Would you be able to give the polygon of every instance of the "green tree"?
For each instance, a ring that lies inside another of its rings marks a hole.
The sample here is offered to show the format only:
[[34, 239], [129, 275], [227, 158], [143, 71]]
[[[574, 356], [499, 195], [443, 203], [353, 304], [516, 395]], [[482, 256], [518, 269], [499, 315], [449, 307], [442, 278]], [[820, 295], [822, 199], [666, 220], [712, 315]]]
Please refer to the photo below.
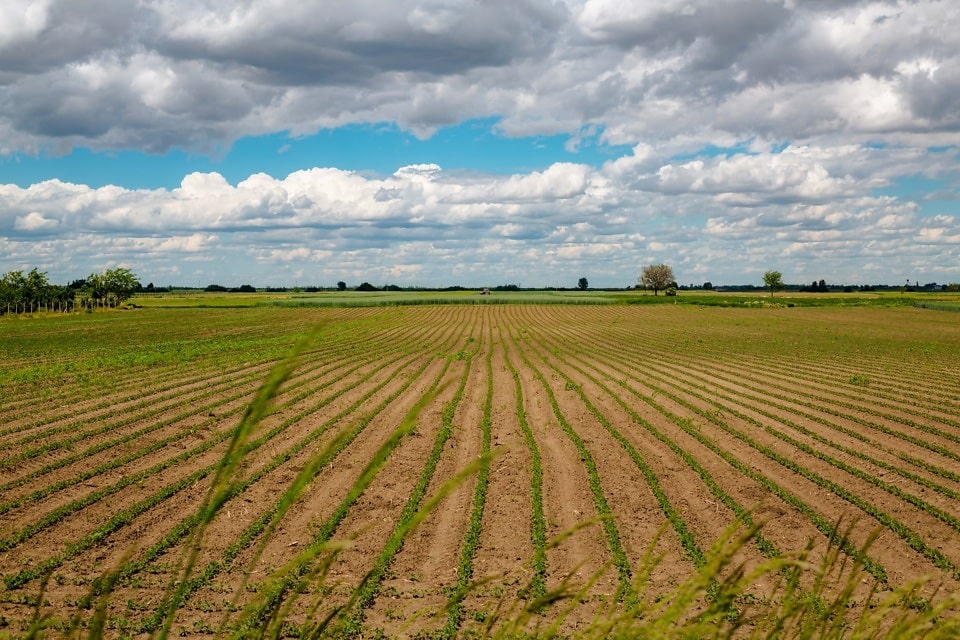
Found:
[[83, 292], [83, 297], [89, 299], [95, 305], [105, 306], [107, 295], [105, 280], [102, 274], [96, 273], [91, 273], [85, 280]]
[[22, 270], [17, 270], [6, 273], [0, 280], [0, 304], [4, 312], [9, 311], [17, 312], [38, 309], [45, 305], [49, 304], [54, 295], [54, 288], [50, 284], [45, 273], [33, 268], [25, 275]]
[[26, 274], [19, 270], [9, 272], [0, 277], [0, 313], [13, 312], [33, 311], [42, 309], [51, 310], [69, 310], [73, 305], [75, 291], [69, 287], [50, 284], [46, 273], [33, 268]]
[[23, 293], [23, 286], [25, 279], [21, 270], [15, 270], [4, 274], [0, 281], [0, 304], [3, 308], [3, 312], [16, 311], [18, 306], [21, 302], [21, 298]]
[[644, 266], [638, 283], [646, 289], [653, 289], [655, 297], [660, 290], [664, 290], [671, 286], [676, 281], [671, 267], [665, 264]]
[[113, 299], [115, 305], [121, 304], [132, 297], [133, 293], [140, 289], [140, 283], [135, 275], [130, 269], [120, 267], [113, 269], [109, 269], [104, 272], [104, 277], [108, 293]]
[[42, 304], [47, 301], [50, 293], [50, 286], [45, 272], [39, 272], [35, 267], [25, 276], [24, 287], [24, 302], [32, 306], [36, 305], [38, 307]]
[[771, 296], [773, 296], [775, 291], [785, 288], [782, 278], [782, 273], [779, 271], [772, 270], [764, 273], [763, 280], [766, 287], [770, 289]]
[[75, 291], [66, 286], [51, 285], [48, 290], [48, 303], [58, 311], [68, 311], [74, 306], [75, 298]]
[[338, 291], [345, 291], [347, 287], [346, 283], [343, 281], [338, 281], [336, 286]]
[[112, 269], [108, 269], [102, 273], [94, 273], [87, 277], [84, 287], [86, 295], [101, 306], [118, 306], [130, 298], [140, 288], [140, 284], [136, 276], [130, 269], [119, 267]]
[[588, 279], [585, 277], [581, 277], [578, 281], [577, 285], [579, 290], [586, 291], [588, 288]]

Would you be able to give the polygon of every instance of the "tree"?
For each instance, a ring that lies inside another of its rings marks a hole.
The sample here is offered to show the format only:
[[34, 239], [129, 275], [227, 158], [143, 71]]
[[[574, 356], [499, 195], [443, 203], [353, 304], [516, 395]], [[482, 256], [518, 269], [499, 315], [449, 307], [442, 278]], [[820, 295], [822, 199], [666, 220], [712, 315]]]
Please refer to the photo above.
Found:
[[578, 281], [577, 285], [580, 290], [584, 291], [588, 289], [588, 281], [586, 277], [581, 277]]
[[24, 282], [24, 302], [30, 304], [32, 309], [34, 304], [39, 308], [41, 304], [47, 300], [49, 292], [50, 286], [45, 272], [40, 272], [34, 267], [26, 276]]
[[640, 284], [647, 289], [653, 289], [656, 296], [660, 290], [665, 290], [675, 282], [675, 278], [671, 267], [663, 263], [658, 265], [650, 265], [643, 267], [640, 279]]
[[46, 273], [33, 268], [26, 274], [19, 270], [9, 272], [0, 277], [0, 314], [12, 311], [16, 313], [46, 309], [67, 310], [73, 305], [74, 291], [67, 287], [49, 284]]
[[23, 301], [26, 280], [21, 270], [16, 270], [4, 274], [0, 281], [0, 302], [8, 313], [12, 305], [14, 313], [19, 312], [19, 307]]
[[783, 289], [784, 285], [782, 278], [782, 272], [773, 270], [765, 272], [763, 279], [765, 286], [769, 288], [772, 296], [776, 290]]
[[112, 297], [115, 305], [119, 305], [132, 297], [133, 293], [140, 289], [141, 286], [135, 274], [129, 269], [121, 267], [106, 270], [103, 275], [105, 285], [108, 295]]
[[345, 291], [347, 287], [346, 283], [343, 281], [338, 281], [336, 286], [338, 291]]
[[119, 267], [114, 269], [108, 269], [102, 273], [94, 273], [87, 277], [84, 287], [87, 295], [93, 300], [99, 302], [101, 306], [118, 306], [130, 298], [141, 286], [136, 276], [130, 269]]

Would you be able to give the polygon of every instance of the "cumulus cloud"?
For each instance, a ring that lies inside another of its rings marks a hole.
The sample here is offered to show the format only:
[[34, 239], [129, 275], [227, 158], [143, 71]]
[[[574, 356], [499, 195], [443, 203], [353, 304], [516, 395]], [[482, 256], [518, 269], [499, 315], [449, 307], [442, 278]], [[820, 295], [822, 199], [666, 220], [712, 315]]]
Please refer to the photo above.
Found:
[[[159, 276], [214, 278], [226, 263], [243, 282], [298, 277], [489, 284], [488, 279], [574, 279], [589, 267], [591, 283], [618, 283], [645, 261], [669, 261], [680, 275], [742, 282], [775, 265], [800, 280], [824, 277], [870, 278], [927, 265], [932, 278], [957, 278], [957, 219], [927, 205], [955, 201], [960, 133], [960, 5], [950, 0], [803, 2], [788, 0], [496, 0], [223, 1], [204, 0], [7, 0], [0, 10], [0, 155], [68, 153], [73, 148], [214, 154], [246, 136], [285, 132], [297, 137], [348, 124], [388, 122], [422, 137], [468, 118], [493, 118], [502, 137], [566, 133], [570, 153], [587, 138], [632, 149], [600, 166], [561, 161], [510, 176], [446, 170], [428, 160], [382, 176], [308, 165], [283, 177], [264, 166], [234, 184], [218, 173], [187, 173], [174, 188], [143, 190], [46, 180], [27, 187], [0, 184], [0, 244], [10, 269], [42, 259], [54, 274], [71, 266], [140, 261]], [[920, 177], [936, 182], [937, 194], [915, 202], [889, 195], [899, 182]]]
[[106, 263], [136, 263], [149, 280], [196, 278], [199, 285], [224, 280], [223, 264], [230, 264], [226, 284], [332, 283], [342, 279], [411, 285], [466, 284], [480, 286], [521, 280], [532, 286], [571, 286], [585, 272], [598, 284], [629, 286], [642, 264], [667, 261], [683, 281], [749, 282], [774, 265], [800, 282], [827, 277], [856, 283], [873, 275], [857, 262], [872, 255], [882, 259], [887, 276], [926, 260], [928, 278], [948, 280], [957, 266], [956, 240], [960, 235], [960, 222], [950, 215], [923, 216], [918, 204], [870, 194], [876, 176], [904, 154], [880, 149], [788, 147], [777, 153], [740, 154], [675, 164], [652, 165], [643, 150], [600, 169], [560, 162], [544, 170], [508, 176], [447, 172], [437, 165], [412, 165], [380, 178], [326, 167], [297, 171], [281, 179], [257, 173], [234, 185], [217, 173], [190, 174], [174, 189], [134, 190], [113, 186], [95, 188], [50, 180], [27, 188], [0, 186], [0, 230], [12, 267], [45, 254], [47, 268], [66, 279]]
[[509, 136], [564, 132], [575, 137], [585, 126], [601, 125], [608, 140], [631, 144], [653, 141], [668, 143], [691, 133], [713, 141], [757, 135], [792, 141], [808, 140], [831, 130], [866, 135], [897, 132], [915, 137], [956, 136], [960, 47], [954, 35], [960, 8], [952, 1], [798, 3], [763, 0], [696, 0], [624, 3], [607, 0], [502, 0], [480, 3], [463, 0], [364, 0], [348, 3], [278, 0], [269, 3], [99, 0], [26, 2], [15, 0], [0, 8], [0, 128], [10, 129], [17, 149], [32, 151], [45, 146], [130, 147], [158, 152], [174, 146], [205, 151], [243, 136], [282, 130], [302, 134], [349, 123], [391, 121], [422, 135], [467, 117], [501, 116], [501, 130]]
[[58, 220], [45, 218], [41, 213], [35, 211], [22, 216], [16, 216], [13, 226], [14, 231], [24, 231], [28, 232], [35, 231], [50, 230], [57, 227], [59, 224]]

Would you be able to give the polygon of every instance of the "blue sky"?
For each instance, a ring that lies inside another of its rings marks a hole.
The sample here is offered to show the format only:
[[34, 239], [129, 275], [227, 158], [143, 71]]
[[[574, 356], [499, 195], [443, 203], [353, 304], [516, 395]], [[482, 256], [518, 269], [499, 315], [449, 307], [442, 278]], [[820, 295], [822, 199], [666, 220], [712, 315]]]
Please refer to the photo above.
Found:
[[497, 118], [467, 121], [442, 128], [424, 140], [388, 122], [350, 125], [297, 137], [285, 132], [242, 138], [217, 151], [204, 154], [174, 148], [162, 154], [152, 154], [130, 149], [96, 152], [82, 146], [63, 154], [44, 152], [37, 154], [16, 153], [0, 159], [0, 175], [3, 181], [25, 187], [45, 180], [56, 179], [98, 187], [113, 184], [132, 189], [176, 188], [185, 174], [193, 172], [218, 172], [234, 185], [258, 171], [280, 178], [305, 167], [334, 167], [357, 172], [390, 175], [399, 167], [432, 162], [446, 168], [497, 174], [527, 173], [545, 169], [555, 162], [578, 162], [597, 167], [630, 151], [629, 145], [610, 145], [599, 140], [599, 132], [588, 137], [578, 136], [576, 148], [566, 148], [574, 136], [563, 133], [525, 137], [507, 137], [497, 131]]
[[129, 266], [146, 282], [173, 284], [348, 284], [573, 286], [582, 275], [594, 286], [629, 286], [645, 264], [668, 263], [682, 283], [760, 283], [764, 270], [779, 269], [789, 283], [825, 279], [835, 284], [960, 281], [960, 6], [948, 0], [798, 3], [787, 0], [492, 0], [397, 0], [233, 2], [8, 0], [0, 11], [0, 272], [37, 267], [60, 283], [113, 266]]

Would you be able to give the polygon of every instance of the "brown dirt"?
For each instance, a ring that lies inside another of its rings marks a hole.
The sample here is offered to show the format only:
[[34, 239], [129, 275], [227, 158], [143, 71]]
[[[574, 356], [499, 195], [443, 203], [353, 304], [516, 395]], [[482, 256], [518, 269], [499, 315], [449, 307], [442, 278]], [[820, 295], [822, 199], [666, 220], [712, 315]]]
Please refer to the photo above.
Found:
[[[829, 522], [850, 523], [853, 543], [862, 545], [880, 524], [857, 506], [763, 454], [761, 446], [830, 481], [906, 525], [953, 564], [960, 566], [957, 527], [765, 431], [774, 428], [819, 452], [889, 483], [958, 519], [960, 507], [947, 495], [880, 467], [879, 462], [917, 475], [947, 492], [960, 490], [956, 461], [863, 423], [880, 425], [959, 453], [957, 442], [910, 425], [909, 421], [953, 433], [950, 414], [918, 399], [899, 409], [887, 407], [890, 389], [907, 388], [883, 351], [851, 348], [830, 360], [830, 377], [819, 383], [802, 348], [784, 352], [776, 366], [760, 367], [765, 340], [779, 339], [782, 323], [803, 331], [804, 348], [827, 350], [832, 331], [873, 341], [896, 339], [880, 316], [798, 313], [680, 308], [483, 305], [318, 312], [311, 318], [378, 318], [307, 359], [281, 392], [256, 434], [286, 424], [241, 465], [240, 480], [283, 460], [225, 504], [205, 532], [196, 561], [199, 571], [224, 561], [241, 534], [271, 508], [310, 459], [369, 416], [369, 425], [313, 478], [254, 560], [259, 536], [190, 595], [174, 621], [173, 633], [201, 637], [263, 593], [271, 577], [303, 551], [347, 495], [363, 468], [444, 371], [437, 393], [420, 411], [414, 432], [404, 437], [336, 527], [331, 539], [350, 543], [335, 555], [321, 582], [310, 583], [290, 611], [289, 623], [304, 624], [334, 606], [346, 603], [385, 546], [434, 446], [444, 408], [465, 376], [465, 390], [426, 497], [479, 456], [487, 387], [486, 356], [492, 357], [492, 464], [473, 576], [476, 583], [465, 599], [462, 628], [480, 630], [526, 601], [516, 599], [531, 579], [531, 455], [518, 422], [518, 400], [533, 434], [543, 467], [543, 506], [550, 539], [598, 516], [587, 466], [560, 422], [564, 419], [583, 442], [596, 466], [600, 487], [634, 574], [640, 572], [648, 549], [658, 558], [641, 598], [661, 598], [692, 574], [693, 565], [640, 468], [604, 423], [625, 439], [652, 471], [665, 496], [703, 551], [736, 519], [690, 464], [652, 433], [654, 429], [690, 456], [724, 493], [765, 523], [762, 534], [783, 553], [798, 551], [811, 541], [815, 559], [826, 550], [827, 539], [806, 514], [772, 493], [762, 482], [777, 483]], [[41, 611], [60, 624], [76, 614], [87, 621], [93, 612], [76, 608], [97, 575], [131, 562], [109, 605], [109, 637], [130, 633], [156, 609], [184, 554], [185, 538], [150, 560], [142, 554], [197, 509], [208, 493], [212, 475], [181, 488], [81, 549], [72, 548], [117, 515], [202, 468], [218, 463], [226, 441], [30, 531], [57, 510], [199, 445], [235, 426], [269, 362], [252, 362], [212, 375], [212, 367], [157, 371], [135, 395], [128, 381], [114, 393], [115, 410], [104, 409], [110, 395], [81, 399], [81, 387], [36, 402], [39, 418], [21, 414], [28, 399], [0, 408], [0, 436], [5, 458], [118, 421], [116, 428], [1, 469], [2, 504], [61, 481], [64, 488], [0, 513], [0, 571], [6, 579], [44, 565], [52, 568]], [[454, 586], [477, 483], [471, 477], [455, 488], [402, 543], [363, 618], [365, 633], [378, 629], [396, 637], [435, 632], [447, 622], [444, 607]], [[587, 591], [551, 611], [569, 609], [560, 630], [574, 634], [610, 603], [618, 583], [609, 540], [600, 524], [590, 524], [547, 548], [548, 588], [599, 576]], [[882, 529], [869, 555], [887, 568], [891, 586], [928, 574], [952, 593], [960, 584], [890, 530]], [[960, 331], [941, 324], [928, 336], [942, 351], [904, 351], [905, 372], [927, 367], [932, 382], [915, 384], [916, 391], [958, 396], [948, 354], [960, 349]], [[14, 636], [27, 629], [41, 581], [38, 573], [21, 586], [0, 591], [0, 612]], [[85, 470], [181, 433], [185, 435], [123, 467], [79, 481]], [[853, 399], [838, 385], [861, 370], [877, 381]], [[114, 439], [118, 444], [44, 473], [43, 467]], [[763, 561], [756, 546], [747, 544], [736, 557], [751, 567]], [[941, 467], [940, 475], [902, 460], [904, 453]], [[119, 439], [165, 419], [171, 422], [126, 443]], [[756, 476], [751, 478], [697, 439], [701, 437]], [[230, 392], [242, 396], [210, 411], [201, 407]], [[706, 414], [753, 441], [754, 447], [710, 422]], [[923, 329], [920, 318], [897, 309], [897, 318]], [[869, 443], [838, 432], [830, 424], [867, 435]], [[550, 614], [528, 621], [529, 630], [554, 621]], [[833, 444], [867, 454], [874, 462], [841, 452]], [[410, 384], [376, 416], [379, 402]], [[348, 412], [364, 395], [382, 383], [382, 389]], [[759, 598], [771, 587], [768, 580], [754, 586]], [[317, 436], [299, 452], [291, 449], [313, 433]], [[804, 375], [788, 376], [791, 357]], [[696, 336], [708, 336], [711, 347], [699, 348]], [[511, 369], [520, 374], [519, 398]], [[799, 432], [793, 423], [830, 442]], [[745, 357], [723, 359], [725, 349]], [[19, 487], [16, 479], [37, 473]], [[824, 408], [807, 406], [814, 397]]]

